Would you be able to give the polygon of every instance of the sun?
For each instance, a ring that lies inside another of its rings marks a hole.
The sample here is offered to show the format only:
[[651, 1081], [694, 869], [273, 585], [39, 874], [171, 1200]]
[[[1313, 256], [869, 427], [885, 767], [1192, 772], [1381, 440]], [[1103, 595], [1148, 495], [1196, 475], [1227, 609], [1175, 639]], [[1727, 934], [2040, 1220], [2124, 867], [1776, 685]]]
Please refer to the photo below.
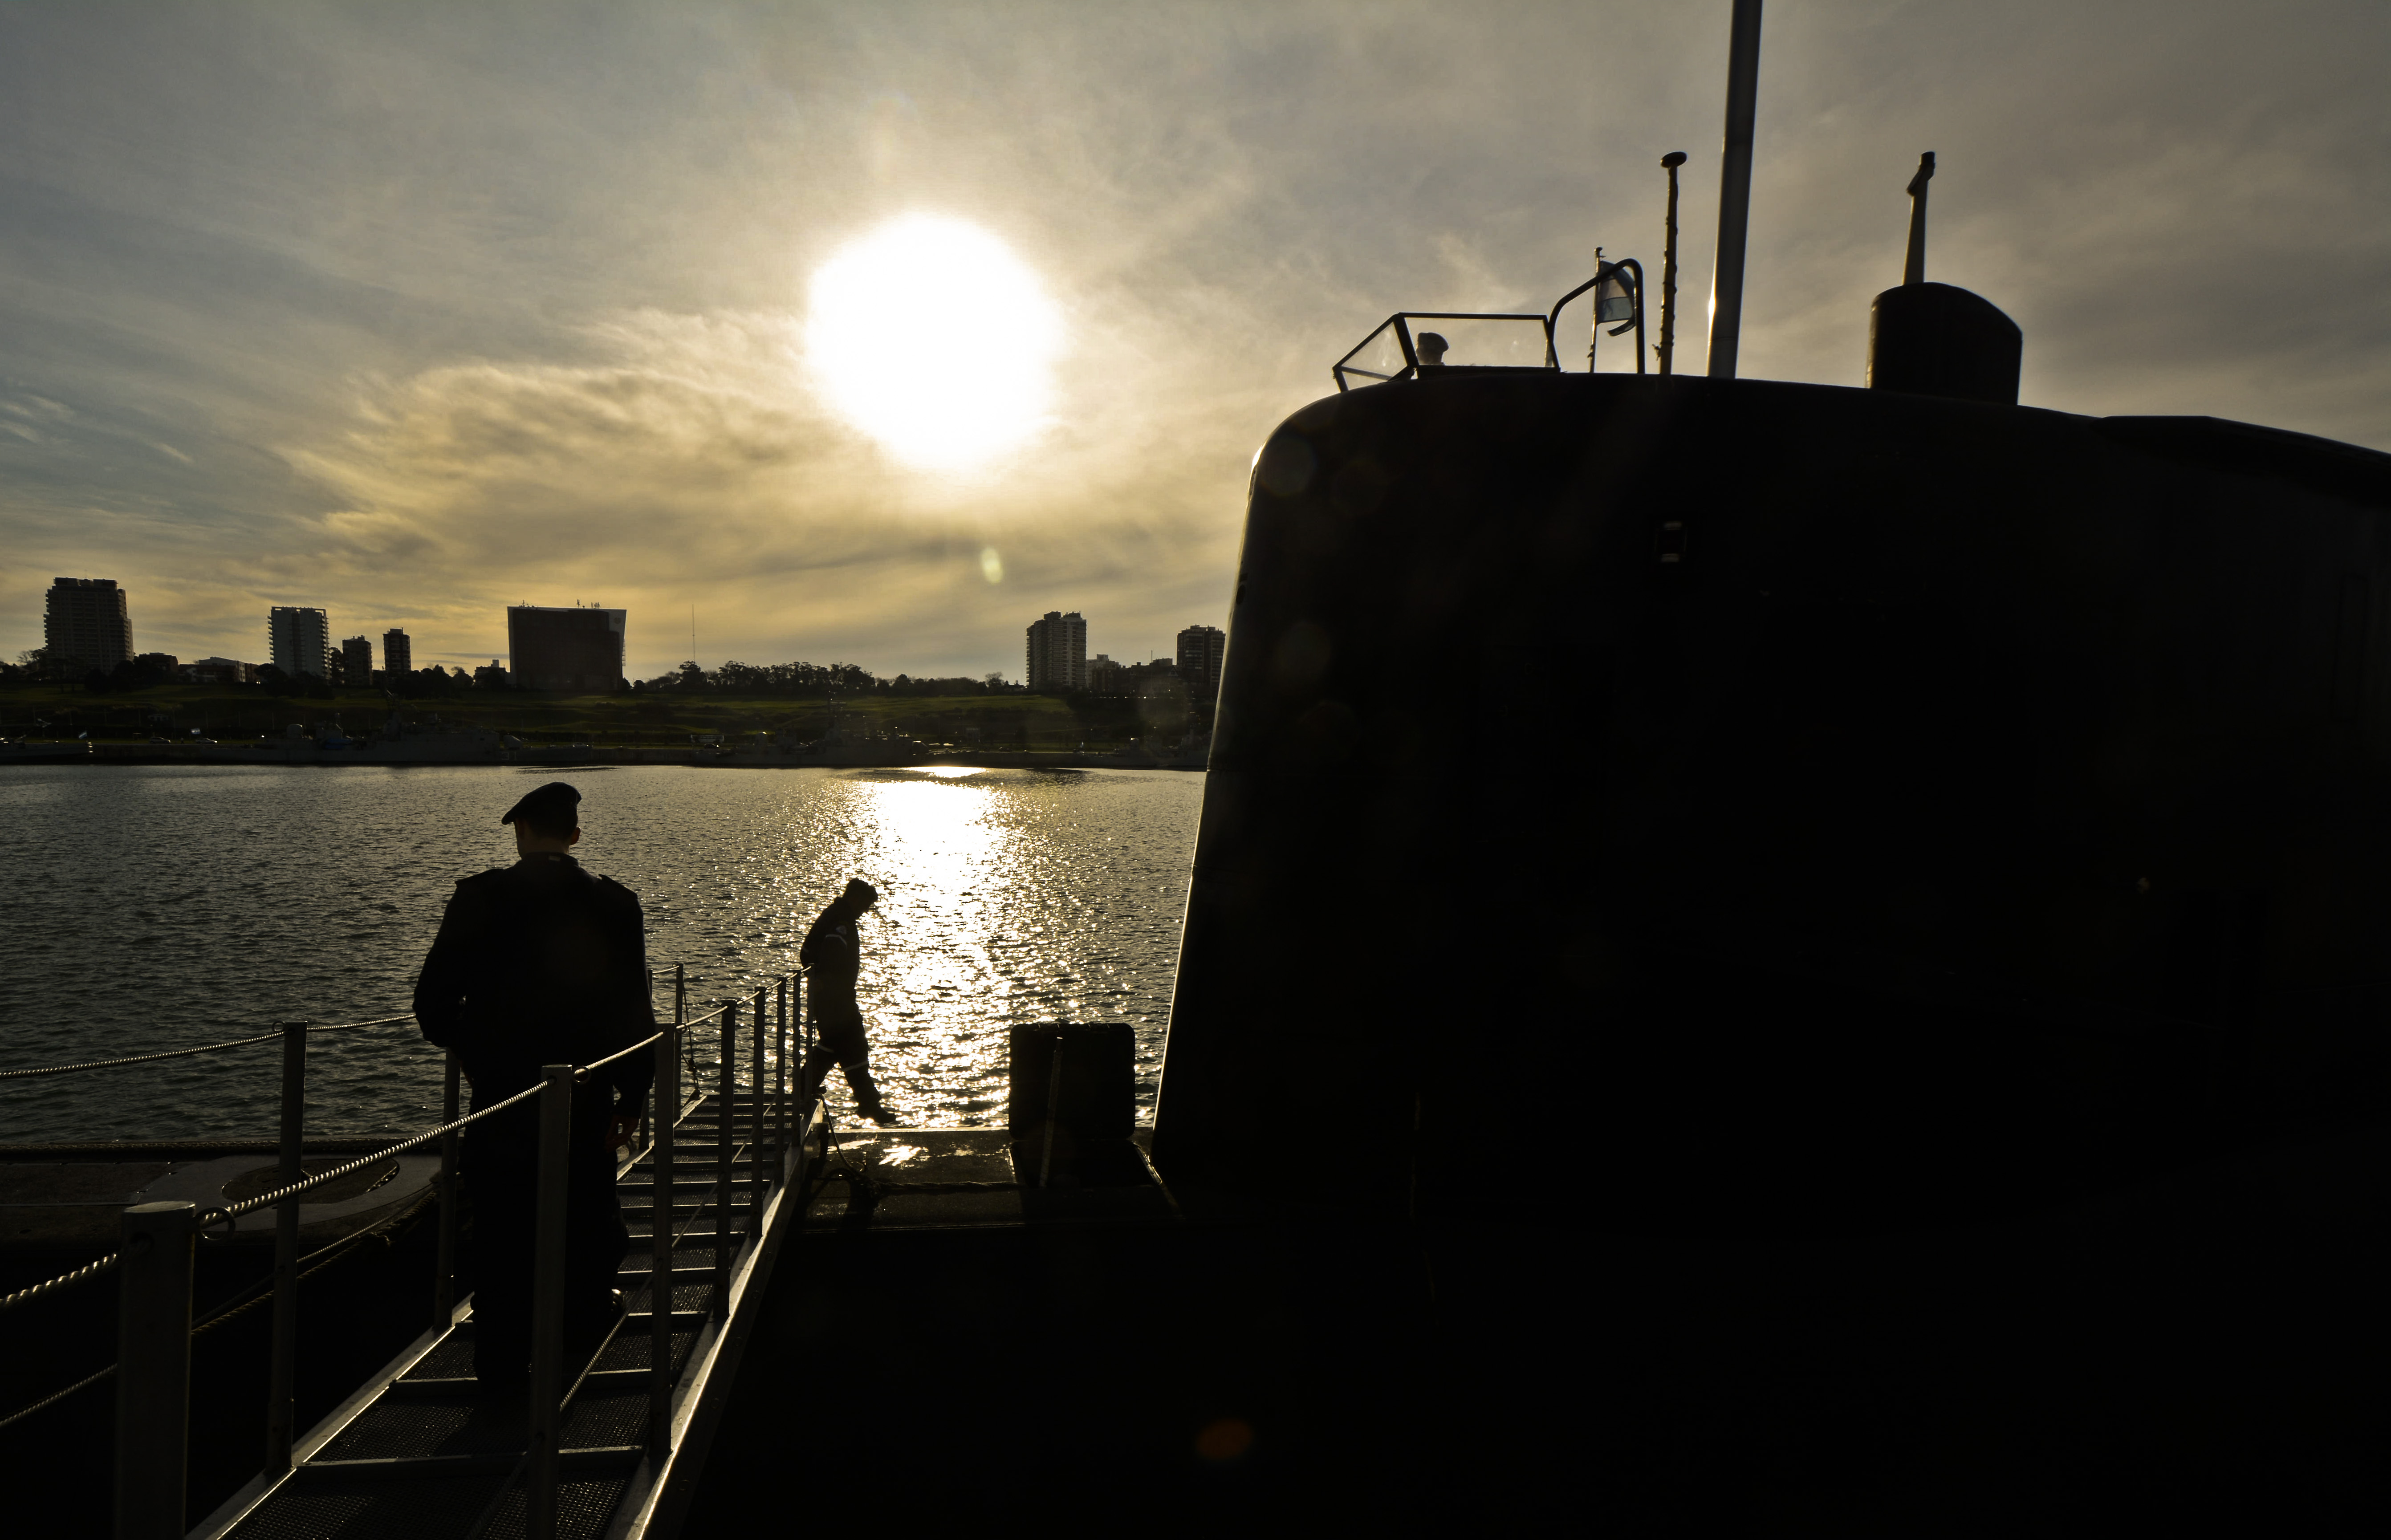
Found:
[[1034, 272], [995, 236], [961, 219], [917, 214], [896, 219], [842, 249], [812, 275], [805, 334], [808, 367], [836, 412], [908, 464], [924, 469], [964, 470], [1030, 441], [1049, 421], [1053, 369], [1066, 341], [1062, 318]]

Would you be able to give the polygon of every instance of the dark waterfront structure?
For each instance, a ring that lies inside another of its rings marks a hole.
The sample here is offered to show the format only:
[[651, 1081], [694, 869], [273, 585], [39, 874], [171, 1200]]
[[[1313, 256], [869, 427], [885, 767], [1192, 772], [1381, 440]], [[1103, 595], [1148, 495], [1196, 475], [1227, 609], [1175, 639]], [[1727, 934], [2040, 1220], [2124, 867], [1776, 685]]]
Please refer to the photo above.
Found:
[[56, 577], [45, 597], [44, 646], [51, 656], [68, 658], [86, 670], [108, 671], [136, 656], [127, 594], [112, 579]]
[[603, 608], [511, 606], [508, 611], [511, 679], [518, 688], [577, 694], [612, 693], [622, 680], [627, 611]]

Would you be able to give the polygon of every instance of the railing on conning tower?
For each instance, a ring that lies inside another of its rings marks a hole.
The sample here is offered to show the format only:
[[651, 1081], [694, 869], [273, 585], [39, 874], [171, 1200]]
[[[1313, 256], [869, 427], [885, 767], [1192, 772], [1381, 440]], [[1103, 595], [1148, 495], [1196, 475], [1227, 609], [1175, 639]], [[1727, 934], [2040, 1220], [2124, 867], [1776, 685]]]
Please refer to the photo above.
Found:
[[[475, 1521], [460, 1534], [480, 1535], [520, 1485], [525, 1534], [544, 1540], [556, 1531], [563, 1417], [631, 1314], [623, 1314], [567, 1385], [562, 1337], [567, 1153], [575, 1084], [632, 1053], [653, 1052], [656, 1076], [617, 1182], [645, 1164], [651, 1175], [646, 1444], [640, 1449], [651, 1504], [672, 1456], [676, 1425], [688, 1419], [686, 1372], [695, 1363], [694, 1342], [676, 1378], [676, 1249], [712, 1208], [709, 1319], [717, 1326], [730, 1309], [740, 1126], [738, 1027], [749, 1012], [746, 1235], [739, 1255], [751, 1260], [765, 1239], [767, 1195], [787, 1185], [792, 1158], [828, 1120], [819, 1094], [799, 1113], [794, 1096], [805, 1051], [800, 967], [698, 1016], [690, 1016], [686, 966], [674, 968], [672, 1022], [638, 1043], [587, 1066], [547, 1065], [540, 1084], [460, 1117], [461, 1069], [453, 1050], [446, 1055], [442, 1122], [372, 1153], [308, 1176], [303, 1169], [307, 1037], [413, 1021], [409, 1015], [331, 1026], [297, 1022], [227, 1042], [111, 1059], [0, 1072], [0, 1081], [98, 1070], [278, 1042], [283, 1045], [278, 1182], [266, 1194], [205, 1210], [188, 1201], [142, 1203], [124, 1210], [118, 1251], [0, 1299], [3, 1315], [113, 1271], [121, 1275], [117, 1362], [0, 1419], [2, 1430], [113, 1376], [118, 1381], [113, 1489], [116, 1535], [165, 1538], [185, 1534], [191, 1339], [260, 1302], [270, 1283], [273, 1306], [265, 1456], [258, 1476], [202, 1527], [208, 1535], [234, 1534], [304, 1466], [370, 1467], [388, 1479], [424, 1474], [397, 1468], [458, 1460], [309, 1460], [368, 1407], [377, 1386], [370, 1383], [301, 1443], [293, 1425], [298, 1283], [394, 1222], [389, 1220], [303, 1256], [297, 1251], [303, 1196], [407, 1151], [439, 1143], [441, 1162], [431, 1190], [439, 1210], [433, 1324], [406, 1362], [418, 1364], [470, 1314], [455, 1292], [459, 1136], [471, 1125], [534, 1099], [540, 1105], [534, 1258], [534, 1354], [525, 1446]], [[277, 1209], [276, 1259], [272, 1274], [196, 1316], [192, 1298], [197, 1249], [244, 1214]], [[677, 1229], [676, 1131], [711, 1099], [715, 1106], [711, 1189]], [[715, 1025], [716, 1064], [701, 1061], [694, 1029]]]

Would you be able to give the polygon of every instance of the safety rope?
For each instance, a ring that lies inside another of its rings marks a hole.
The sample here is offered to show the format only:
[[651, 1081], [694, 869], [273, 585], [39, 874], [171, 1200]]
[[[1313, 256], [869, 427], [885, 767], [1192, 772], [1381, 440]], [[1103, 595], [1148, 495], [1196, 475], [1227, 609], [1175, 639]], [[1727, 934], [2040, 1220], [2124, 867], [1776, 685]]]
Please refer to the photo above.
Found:
[[101, 1274], [116, 1266], [121, 1260], [121, 1253], [111, 1253], [73, 1271], [29, 1287], [0, 1299], [0, 1312], [6, 1312], [51, 1292]]
[[[294, 1265], [302, 1268], [294, 1281], [303, 1281], [339, 1262], [368, 1240], [378, 1238], [419, 1211], [432, 1197], [429, 1189], [399, 1214], [299, 1259]], [[190, 1326], [193, 1339], [268, 1301], [274, 1278], [271, 1273], [217, 1304]], [[117, 1365], [111, 1365], [0, 1420], [1, 1430], [114, 1375]]]
[[264, 1208], [277, 1206], [300, 1193], [331, 1182], [371, 1164], [411, 1150], [542, 1094], [543, 1086], [534, 1086], [484, 1109], [373, 1153], [256, 1197], [225, 1207], [206, 1210], [199, 1217], [198, 1225], [201, 1230]]
[[[0, 1079], [26, 1078], [93, 1070], [237, 1048], [282, 1038], [282, 1028], [254, 1036], [195, 1047], [81, 1063], [0, 1071]], [[409, 1015], [337, 1025], [308, 1025], [305, 1029], [311, 1032], [341, 1031], [392, 1024], [414, 1019]]]

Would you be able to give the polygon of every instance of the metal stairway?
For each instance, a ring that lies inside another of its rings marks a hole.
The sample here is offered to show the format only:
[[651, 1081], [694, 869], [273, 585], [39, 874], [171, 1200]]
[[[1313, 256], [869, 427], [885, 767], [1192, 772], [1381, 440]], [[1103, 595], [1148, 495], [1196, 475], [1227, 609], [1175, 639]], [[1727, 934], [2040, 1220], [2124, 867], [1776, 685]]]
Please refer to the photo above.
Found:
[[[644, 1535], [672, 1502], [674, 1478], [694, 1472], [753, 1313], [783, 1223], [805, 1208], [805, 1181], [824, 1121], [819, 1102], [791, 1129], [786, 1101], [770, 1092], [732, 1094], [727, 1132], [718, 1092], [687, 1103], [672, 1130], [672, 1177], [662, 1230], [668, 1261], [666, 1376], [655, 1371], [656, 1146], [652, 1143], [617, 1173], [631, 1249], [616, 1279], [629, 1312], [593, 1357], [567, 1364], [559, 1443], [555, 1534], [592, 1539]], [[196, 1540], [438, 1540], [519, 1536], [528, 1534], [523, 1423], [499, 1426], [476, 1401], [470, 1298], [293, 1446], [294, 1469], [277, 1482], [262, 1475], [191, 1532]]]

